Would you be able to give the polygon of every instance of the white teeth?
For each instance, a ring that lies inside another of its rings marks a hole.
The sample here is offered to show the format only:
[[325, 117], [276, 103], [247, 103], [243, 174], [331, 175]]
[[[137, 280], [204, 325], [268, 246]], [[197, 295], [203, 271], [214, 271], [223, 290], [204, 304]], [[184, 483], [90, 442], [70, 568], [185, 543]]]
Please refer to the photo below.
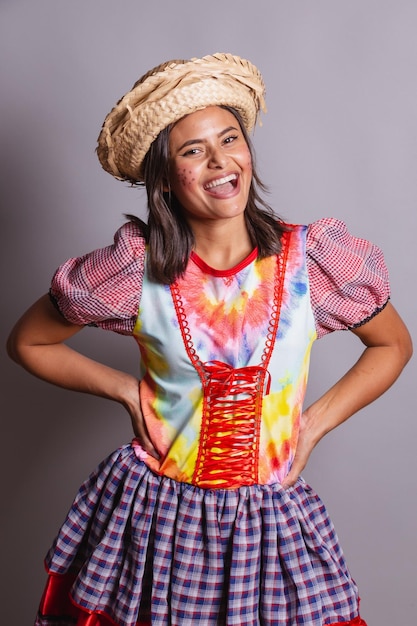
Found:
[[225, 184], [225, 183], [233, 181], [237, 179], [237, 174], [232, 174], [227, 176], [208, 183], [205, 186], [206, 189], [210, 189]]

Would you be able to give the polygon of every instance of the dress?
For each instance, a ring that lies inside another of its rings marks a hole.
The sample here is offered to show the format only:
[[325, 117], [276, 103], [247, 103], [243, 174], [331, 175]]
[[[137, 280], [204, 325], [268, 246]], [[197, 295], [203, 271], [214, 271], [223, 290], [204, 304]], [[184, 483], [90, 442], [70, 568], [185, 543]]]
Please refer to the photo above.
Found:
[[307, 379], [310, 351], [314, 340], [334, 330], [353, 328], [368, 320], [385, 306], [389, 297], [389, 280], [381, 251], [370, 242], [350, 236], [343, 222], [328, 217], [307, 226], [291, 226], [282, 238], [282, 253], [259, 261], [256, 249], [236, 267], [226, 271], [213, 270], [193, 252], [184, 276], [171, 286], [156, 284], [147, 277], [146, 246], [138, 226], [131, 221], [117, 231], [113, 245], [62, 264], [53, 278], [50, 295], [63, 315], [73, 323], [94, 325], [134, 337], [140, 349], [140, 398], [147, 429], [160, 454], [159, 461], [149, 456], [135, 439], [106, 458], [82, 486], [45, 560], [49, 575], [36, 626], [111, 626], [133, 626], [139, 622], [160, 626], [189, 626], [197, 622], [205, 626], [326, 626], [337, 623], [360, 624], [358, 590], [348, 570], [332, 523], [321, 500], [302, 478], [286, 491], [280, 486], [294, 458]]

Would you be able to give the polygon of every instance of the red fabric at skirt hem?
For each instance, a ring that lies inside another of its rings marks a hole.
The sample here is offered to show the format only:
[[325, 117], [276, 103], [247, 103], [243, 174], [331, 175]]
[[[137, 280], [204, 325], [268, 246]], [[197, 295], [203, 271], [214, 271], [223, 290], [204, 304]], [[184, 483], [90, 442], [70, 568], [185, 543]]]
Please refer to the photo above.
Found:
[[[68, 616], [69, 619], [74, 626], [117, 626], [117, 623], [112, 620], [109, 616], [99, 613], [91, 613], [73, 603], [69, 593], [76, 576], [71, 574], [61, 575], [51, 574], [50, 572], [40, 604], [38, 620], [36, 624], [47, 624], [49, 619], [52, 623], [56, 617]], [[339, 622], [334, 622], [324, 626], [367, 626], [366, 622], [358, 616], [354, 620]], [[137, 621], [136, 626], [151, 626], [150, 622]]]

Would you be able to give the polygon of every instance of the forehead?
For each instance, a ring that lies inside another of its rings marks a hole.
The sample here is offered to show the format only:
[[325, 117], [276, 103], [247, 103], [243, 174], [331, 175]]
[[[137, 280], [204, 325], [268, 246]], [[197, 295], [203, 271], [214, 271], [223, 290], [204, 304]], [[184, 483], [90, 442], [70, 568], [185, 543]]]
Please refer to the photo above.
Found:
[[187, 115], [182, 118], [172, 126], [170, 133], [170, 139], [174, 140], [178, 137], [182, 138], [186, 135], [193, 136], [196, 132], [202, 134], [195, 138], [204, 138], [204, 134], [218, 133], [225, 129], [230, 127], [239, 128], [239, 123], [235, 116], [229, 110], [216, 106], [210, 106]]

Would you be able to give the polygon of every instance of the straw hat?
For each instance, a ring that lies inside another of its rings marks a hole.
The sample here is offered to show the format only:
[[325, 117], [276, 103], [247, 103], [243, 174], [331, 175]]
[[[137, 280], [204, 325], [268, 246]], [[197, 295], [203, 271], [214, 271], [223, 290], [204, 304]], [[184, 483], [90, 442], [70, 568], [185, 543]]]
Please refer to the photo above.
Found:
[[240, 113], [246, 128], [250, 132], [255, 125], [260, 109], [266, 112], [264, 100], [265, 89], [262, 77], [257, 68], [248, 61], [229, 54], [217, 53], [200, 59], [168, 61], [151, 70], [138, 80], [130, 91], [123, 96], [105, 119], [98, 140], [97, 154], [103, 168], [118, 179], [136, 182], [143, 182], [142, 166], [144, 158], [152, 143], [163, 129], [186, 115], [209, 106], [226, 105], [236, 108]]

